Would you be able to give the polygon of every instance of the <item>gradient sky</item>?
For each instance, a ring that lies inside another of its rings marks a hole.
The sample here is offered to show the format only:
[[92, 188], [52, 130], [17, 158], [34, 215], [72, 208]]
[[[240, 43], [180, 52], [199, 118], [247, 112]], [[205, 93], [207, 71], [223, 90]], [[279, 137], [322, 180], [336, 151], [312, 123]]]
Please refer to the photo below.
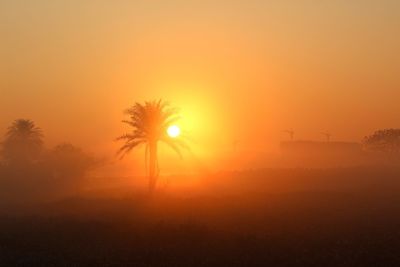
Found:
[[1, 109], [0, 128], [3, 132], [15, 118], [31, 118], [44, 130], [48, 147], [66, 140], [95, 152], [108, 153], [117, 149], [113, 139], [126, 129], [120, 122], [123, 118], [122, 111], [137, 101], [163, 98], [182, 108], [183, 125], [194, 137], [199, 154], [211, 156], [229, 150], [233, 140], [240, 140], [239, 151], [275, 151], [280, 140], [288, 138], [281, 130], [293, 128], [298, 139], [322, 140], [321, 131], [331, 131], [334, 140], [359, 141], [362, 137], [379, 128], [399, 127], [400, 101], [400, 1], [366, 1], [310, 1], [267, 1], [257, 0], [195, 1], [173, 0], [169, 1], [41, 0], [34, 1], [0, 0], [0, 105]]

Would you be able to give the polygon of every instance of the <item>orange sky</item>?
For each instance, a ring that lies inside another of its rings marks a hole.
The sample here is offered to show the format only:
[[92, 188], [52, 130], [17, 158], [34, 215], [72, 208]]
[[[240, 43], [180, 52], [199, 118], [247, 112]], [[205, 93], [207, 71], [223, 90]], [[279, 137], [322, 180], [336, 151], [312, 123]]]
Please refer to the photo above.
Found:
[[5, 130], [12, 120], [20, 117], [33, 119], [45, 132], [48, 146], [67, 140], [94, 152], [111, 155], [117, 149], [113, 139], [126, 129], [120, 122], [123, 117], [122, 111], [136, 101], [163, 98], [182, 108], [183, 124], [195, 140], [194, 151], [207, 162], [228, 154], [233, 140], [240, 140], [238, 151], [253, 154], [275, 151], [280, 140], [288, 138], [281, 130], [293, 128], [298, 139], [322, 139], [320, 131], [331, 131], [335, 140], [359, 141], [365, 135], [378, 128], [399, 127], [400, 70], [400, 2], [396, 1], [259, 1], [181, 1], [59, 1], [49, 0], [33, 1], [3, 0], [0, 4], [0, 104], [1, 108], [0, 129]]

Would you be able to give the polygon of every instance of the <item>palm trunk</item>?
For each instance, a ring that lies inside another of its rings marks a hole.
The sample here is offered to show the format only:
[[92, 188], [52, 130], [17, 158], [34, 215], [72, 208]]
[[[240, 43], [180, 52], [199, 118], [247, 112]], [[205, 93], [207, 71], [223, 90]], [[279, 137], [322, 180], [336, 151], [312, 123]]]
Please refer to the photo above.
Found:
[[157, 169], [157, 141], [152, 141], [149, 145], [149, 192], [152, 193], [155, 191], [157, 179], [158, 178]]

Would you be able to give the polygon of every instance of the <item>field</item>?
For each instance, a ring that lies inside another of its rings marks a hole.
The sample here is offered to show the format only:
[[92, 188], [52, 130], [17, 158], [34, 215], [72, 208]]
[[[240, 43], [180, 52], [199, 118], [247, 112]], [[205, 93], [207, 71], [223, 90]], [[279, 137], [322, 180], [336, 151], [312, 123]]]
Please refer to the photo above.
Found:
[[134, 191], [116, 196], [114, 187], [112, 196], [82, 195], [38, 204], [20, 204], [12, 209], [3, 208], [0, 226], [0, 266], [254, 266], [398, 266], [400, 262], [400, 203], [399, 199], [400, 185], [400, 170], [393, 168], [349, 168], [344, 169], [309, 170], [301, 169], [272, 169], [211, 174], [203, 178], [208, 188], [198, 193], [180, 194], [166, 190], [151, 197]]

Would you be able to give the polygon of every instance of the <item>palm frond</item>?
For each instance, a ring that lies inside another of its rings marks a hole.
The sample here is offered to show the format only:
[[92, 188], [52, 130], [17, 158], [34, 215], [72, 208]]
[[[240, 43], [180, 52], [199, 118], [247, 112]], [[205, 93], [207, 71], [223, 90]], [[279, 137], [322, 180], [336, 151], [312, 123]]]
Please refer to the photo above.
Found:
[[160, 140], [166, 144], [178, 154], [181, 159], [183, 159], [183, 158], [179, 145], [171, 139], [165, 138], [163, 138]]
[[132, 149], [143, 143], [142, 141], [134, 141], [136, 142], [131, 142], [127, 143], [120, 148], [117, 152], [117, 155], [120, 156], [120, 159], [123, 159], [125, 155], [129, 153]]
[[145, 138], [144, 137], [141, 133], [135, 132], [131, 133], [133, 134], [125, 134], [120, 136], [115, 139], [115, 141], [126, 140], [126, 142], [137, 141], [144, 141]]
[[168, 118], [165, 121], [164, 119], [163, 126], [161, 127], [166, 128], [167, 128], [176, 122], [180, 120], [181, 120], [182, 117], [178, 115], [176, 115], [174, 116], [172, 118], [172, 116]]

